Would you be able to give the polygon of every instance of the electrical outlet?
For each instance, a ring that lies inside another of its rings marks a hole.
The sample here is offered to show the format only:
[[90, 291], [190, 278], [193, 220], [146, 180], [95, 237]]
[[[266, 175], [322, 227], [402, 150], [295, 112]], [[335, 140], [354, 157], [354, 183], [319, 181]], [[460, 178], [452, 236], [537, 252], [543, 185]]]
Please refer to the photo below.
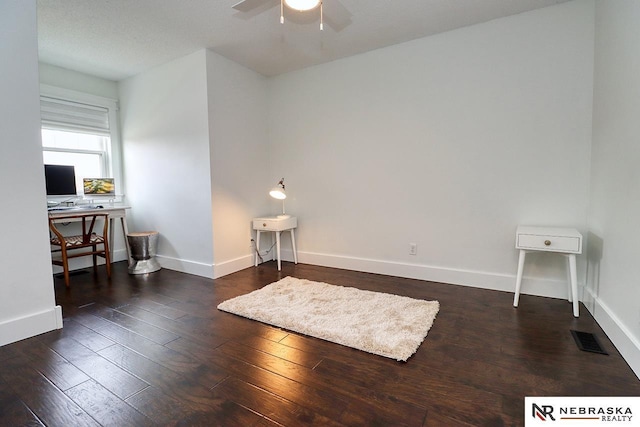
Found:
[[415, 243], [409, 243], [409, 255], [417, 255], [417, 244]]

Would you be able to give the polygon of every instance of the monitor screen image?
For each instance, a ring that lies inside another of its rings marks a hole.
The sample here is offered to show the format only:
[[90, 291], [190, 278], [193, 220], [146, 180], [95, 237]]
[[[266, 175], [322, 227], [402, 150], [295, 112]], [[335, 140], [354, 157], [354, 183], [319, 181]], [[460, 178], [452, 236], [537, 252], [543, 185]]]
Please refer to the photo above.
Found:
[[115, 191], [114, 178], [83, 178], [83, 190], [85, 195], [114, 195]]
[[75, 171], [74, 166], [64, 165], [44, 165], [45, 169], [46, 192], [48, 196], [73, 196], [77, 195], [75, 179]]

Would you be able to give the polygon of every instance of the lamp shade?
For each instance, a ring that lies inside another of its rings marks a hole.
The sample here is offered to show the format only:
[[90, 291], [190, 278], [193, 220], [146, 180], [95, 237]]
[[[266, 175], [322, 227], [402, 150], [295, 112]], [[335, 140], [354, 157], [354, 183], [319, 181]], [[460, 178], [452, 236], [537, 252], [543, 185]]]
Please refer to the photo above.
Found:
[[271, 197], [276, 198], [274, 199], [283, 200], [287, 198], [286, 193], [284, 189], [280, 187], [274, 187], [269, 193]]
[[285, 214], [285, 204], [284, 200], [287, 198], [285, 190], [284, 177], [278, 182], [277, 186], [270, 190], [269, 194], [272, 197], [279, 200], [282, 200], [282, 215], [278, 215], [278, 218], [287, 218], [290, 216]]
[[312, 9], [316, 7], [320, 4], [321, 0], [284, 0], [285, 4], [290, 8], [300, 11], [307, 11]]

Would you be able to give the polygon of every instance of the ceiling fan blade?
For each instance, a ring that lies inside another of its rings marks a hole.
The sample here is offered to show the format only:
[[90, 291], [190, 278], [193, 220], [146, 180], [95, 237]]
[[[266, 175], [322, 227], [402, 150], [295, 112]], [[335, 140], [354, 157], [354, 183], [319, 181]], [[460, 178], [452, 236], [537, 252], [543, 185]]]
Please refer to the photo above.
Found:
[[244, 0], [232, 6], [232, 8], [242, 12], [247, 12], [260, 6], [264, 4], [266, 0]]
[[328, 0], [323, 2], [324, 14], [324, 19], [327, 25], [329, 25], [334, 31], [339, 32], [349, 25], [353, 21], [351, 20], [352, 14], [339, 0]]

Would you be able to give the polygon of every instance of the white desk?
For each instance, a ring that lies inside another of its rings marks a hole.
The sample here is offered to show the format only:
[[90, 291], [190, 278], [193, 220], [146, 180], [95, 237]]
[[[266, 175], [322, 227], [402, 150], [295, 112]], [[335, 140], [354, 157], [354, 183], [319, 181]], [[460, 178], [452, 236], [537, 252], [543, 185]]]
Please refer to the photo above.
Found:
[[582, 253], [582, 236], [575, 228], [547, 227], [519, 226], [516, 232], [516, 249], [520, 249], [513, 307], [518, 307], [524, 265], [526, 254], [533, 251], [554, 252], [567, 256], [569, 267], [569, 278], [568, 299], [573, 305], [573, 313], [575, 317], [579, 317], [579, 304], [577, 288], [576, 255]]
[[277, 263], [279, 272], [281, 269], [281, 265], [280, 236], [283, 231], [290, 231], [294, 260], [297, 265], [297, 258], [294, 229], [297, 227], [297, 218], [289, 216], [285, 218], [279, 217], [271, 217], [253, 218], [253, 229], [257, 231], [256, 242], [256, 248], [255, 261], [254, 265], [258, 266], [258, 254], [260, 246], [260, 240], [261, 232], [275, 232], [276, 238]]
[[[113, 251], [114, 231], [113, 222], [115, 218], [120, 218], [127, 255], [128, 262], [131, 263], [131, 254], [127, 238], [128, 230], [126, 219], [126, 210], [131, 208], [130, 206], [115, 204], [113, 205], [107, 205], [103, 208], [93, 209], [87, 209], [83, 208], [59, 210], [54, 210], [48, 211], [49, 218], [52, 218], [54, 222], [63, 222], [61, 221], [56, 221], [55, 218], [67, 215], [76, 214], [108, 213], [109, 217], [109, 239], [111, 247], [110, 254], [113, 261]], [[73, 222], [81, 220], [79, 219], [71, 220], [65, 219], [64, 222]]]

